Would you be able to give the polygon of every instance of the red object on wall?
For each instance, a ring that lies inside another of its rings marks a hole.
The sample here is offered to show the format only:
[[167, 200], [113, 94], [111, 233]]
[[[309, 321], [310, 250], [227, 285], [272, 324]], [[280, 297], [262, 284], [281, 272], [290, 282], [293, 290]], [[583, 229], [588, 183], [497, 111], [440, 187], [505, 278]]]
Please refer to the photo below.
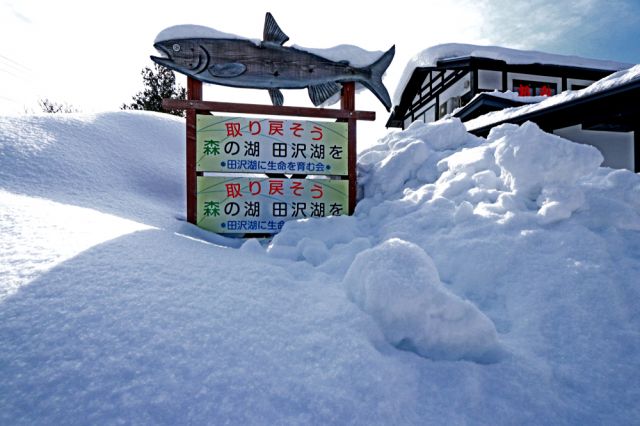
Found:
[[540, 88], [540, 96], [552, 96], [552, 92], [550, 88], [547, 86], [545, 85]]
[[531, 90], [530, 86], [526, 86], [522, 84], [520, 84], [518, 90], [519, 97], [520, 96], [531, 96]]

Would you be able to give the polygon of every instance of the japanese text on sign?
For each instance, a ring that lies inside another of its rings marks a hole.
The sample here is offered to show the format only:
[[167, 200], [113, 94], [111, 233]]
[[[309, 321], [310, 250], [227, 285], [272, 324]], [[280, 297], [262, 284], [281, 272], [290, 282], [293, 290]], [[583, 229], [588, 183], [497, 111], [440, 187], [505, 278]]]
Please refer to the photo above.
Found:
[[287, 220], [348, 214], [348, 182], [340, 180], [318, 179], [233, 178], [204, 176], [197, 179], [198, 194], [197, 225], [219, 233], [277, 233]]
[[206, 115], [197, 115], [197, 170], [215, 172], [272, 173], [310, 174], [327, 175], [347, 175], [347, 124], [340, 122], [321, 122], [233, 117], [221, 117]]

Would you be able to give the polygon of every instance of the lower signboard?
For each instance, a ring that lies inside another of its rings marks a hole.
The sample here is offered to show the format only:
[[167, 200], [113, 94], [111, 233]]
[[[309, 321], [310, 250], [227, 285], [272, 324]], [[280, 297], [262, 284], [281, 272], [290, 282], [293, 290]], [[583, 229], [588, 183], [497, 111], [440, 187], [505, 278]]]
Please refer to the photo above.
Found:
[[347, 214], [349, 210], [348, 199], [348, 180], [318, 179], [257, 178], [243, 177], [198, 176], [197, 181], [197, 225], [217, 233], [278, 233], [286, 221], [305, 218]]

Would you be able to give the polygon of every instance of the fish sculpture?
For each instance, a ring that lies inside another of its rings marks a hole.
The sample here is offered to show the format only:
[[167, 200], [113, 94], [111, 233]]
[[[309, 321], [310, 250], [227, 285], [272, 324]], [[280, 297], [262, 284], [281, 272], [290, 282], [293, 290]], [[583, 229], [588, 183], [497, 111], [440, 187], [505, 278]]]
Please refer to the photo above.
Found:
[[321, 105], [340, 92], [342, 82], [356, 82], [366, 87], [383, 103], [388, 111], [392, 105], [388, 92], [382, 82], [382, 77], [394, 57], [395, 45], [372, 63], [363, 67], [352, 66], [348, 60], [335, 61], [300, 48], [282, 46], [290, 39], [280, 28], [271, 14], [267, 12], [262, 41], [253, 41], [222, 33], [217, 37], [185, 38], [175, 35], [169, 39], [157, 40], [154, 46], [163, 56], [151, 56], [152, 61], [203, 82], [235, 87], [261, 89], [268, 90], [273, 105], [283, 105], [284, 98], [280, 89], [298, 89], [307, 88], [312, 103], [316, 106]]

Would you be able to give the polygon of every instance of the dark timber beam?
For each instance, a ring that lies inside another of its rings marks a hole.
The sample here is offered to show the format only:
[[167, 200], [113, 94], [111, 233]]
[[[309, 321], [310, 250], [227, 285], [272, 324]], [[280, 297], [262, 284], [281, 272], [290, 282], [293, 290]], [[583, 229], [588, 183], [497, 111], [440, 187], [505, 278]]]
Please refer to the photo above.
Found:
[[222, 112], [229, 113], [262, 114], [268, 115], [301, 116], [319, 118], [350, 119], [370, 121], [374, 121], [376, 116], [375, 112], [369, 111], [352, 111], [332, 109], [315, 108], [280, 106], [234, 103], [216, 102], [197, 100], [164, 99], [162, 103], [163, 108], [168, 109], [179, 109]]

